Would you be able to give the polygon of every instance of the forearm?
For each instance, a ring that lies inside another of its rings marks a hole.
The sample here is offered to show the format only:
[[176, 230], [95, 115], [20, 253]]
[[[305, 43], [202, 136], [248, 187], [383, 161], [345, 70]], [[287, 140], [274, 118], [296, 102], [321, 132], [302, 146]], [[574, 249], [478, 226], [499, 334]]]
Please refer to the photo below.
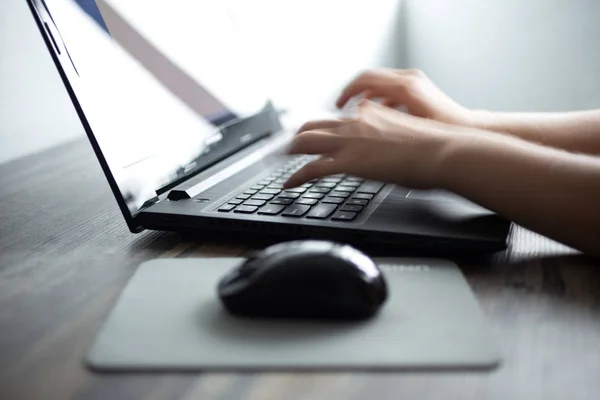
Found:
[[473, 127], [480, 129], [511, 134], [526, 140], [569, 151], [590, 154], [600, 154], [600, 110], [557, 113], [505, 113], [478, 111], [473, 111]]
[[440, 187], [456, 193], [480, 205], [497, 213], [526, 228], [592, 255], [600, 256], [600, 158], [574, 154], [541, 146], [503, 135], [492, 133], [486, 135], [472, 134], [449, 142], [440, 158], [438, 182]]

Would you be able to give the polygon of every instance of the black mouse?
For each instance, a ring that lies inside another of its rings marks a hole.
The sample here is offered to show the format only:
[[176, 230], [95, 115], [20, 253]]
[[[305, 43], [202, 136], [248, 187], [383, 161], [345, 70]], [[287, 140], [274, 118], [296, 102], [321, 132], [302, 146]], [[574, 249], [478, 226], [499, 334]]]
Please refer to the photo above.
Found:
[[308, 240], [281, 243], [252, 254], [241, 264], [220, 280], [217, 290], [220, 300], [229, 313], [243, 317], [293, 319], [341, 320], [356, 320], [370, 318], [377, 313], [388, 297], [387, 283], [379, 268], [368, 256], [353, 247], [326, 241], [316, 241]]

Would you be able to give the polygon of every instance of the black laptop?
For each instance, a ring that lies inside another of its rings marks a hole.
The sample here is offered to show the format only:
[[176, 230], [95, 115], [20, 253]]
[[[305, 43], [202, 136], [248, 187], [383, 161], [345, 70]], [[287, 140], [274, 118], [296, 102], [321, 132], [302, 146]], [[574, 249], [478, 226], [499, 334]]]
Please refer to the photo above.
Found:
[[[99, 161], [130, 231], [136, 234], [145, 230], [182, 231], [281, 240], [316, 238], [346, 242], [361, 247], [373, 246], [428, 253], [490, 253], [505, 249], [511, 222], [458, 196], [440, 191], [420, 191], [346, 175], [329, 176], [289, 190], [282, 190], [282, 184], [288, 176], [310, 160], [309, 156], [288, 156], [284, 151], [295, 131], [286, 126], [275, 104], [267, 99], [254, 110], [243, 111], [243, 107], [231, 107], [209, 81], [189, 83], [188, 90], [176, 94], [177, 89], [158, 79], [152, 80], [152, 65], [144, 83], [141, 72], [130, 75], [136, 67], [135, 55], [128, 54], [111, 37], [99, 13], [91, 13], [74, 0], [28, 0], [33, 15]], [[222, 60], [207, 53], [205, 62], [217, 67]], [[190, 106], [189, 93], [207, 98]], [[204, 40], [216, 41], [219, 37], [211, 37]], [[238, 65], [243, 69], [244, 59]]]

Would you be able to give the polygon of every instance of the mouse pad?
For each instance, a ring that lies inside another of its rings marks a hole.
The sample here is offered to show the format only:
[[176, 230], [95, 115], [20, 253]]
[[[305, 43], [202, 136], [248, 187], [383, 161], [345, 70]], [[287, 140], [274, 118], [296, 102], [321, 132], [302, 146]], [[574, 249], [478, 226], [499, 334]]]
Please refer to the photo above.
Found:
[[127, 285], [104, 324], [86, 358], [87, 365], [93, 369], [109, 371], [161, 371], [271, 370], [292, 369], [296, 370], [401, 369], [491, 369], [499, 364], [500, 356], [487, 322], [469, 286], [456, 265], [445, 260], [394, 258], [375, 259], [385, 275], [389, 289], [389, 298], [374, 318], [359, 322], [318, 322], [255, 320], [242, 319], [228, 314], [221, 305], [215, 289], [220, 278], [244, 259], [238, 258], [199, 258], [193, 259], [159, 259], [142, 264]]

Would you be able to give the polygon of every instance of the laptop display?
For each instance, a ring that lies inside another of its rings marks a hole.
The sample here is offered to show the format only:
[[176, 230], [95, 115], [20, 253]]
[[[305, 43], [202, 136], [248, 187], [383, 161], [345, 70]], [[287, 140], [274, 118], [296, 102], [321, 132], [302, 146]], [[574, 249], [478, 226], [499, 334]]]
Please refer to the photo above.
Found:
[[193, 110], [150, 72], [112, 37], [110, 21], [104, 19], [94, 0], [37, 0], [50, 15], [54, 25], [45, 27], [51, 33], [60, 63], [79, 106], [81, 115], [88, 125], [88, 133], [96, 141], [132, 217], [141, 207], [182, 180], [244, 145], [243, 141], [226, 137], [224, 127], [261, 110], [269, 104], [268, 99], [249, 85], [254, 80], [237, 66], [227, 62], [227, 55], [235, 57], [235, 30], [231, 22], [227, 26], [226, 14], [199, 15], [196, 19], [204, 23], [197, 25], [188, 24], [183, 18], [179, 27], [173, 28], [173, 20], [186, 11], [173, 12], [169, 20], [161, 17], [160, 2], [127, 1], [123, 3], [137, 20], [140, 30], [159, 43], [162, 51], [170, 52], [169, 57], [179, 62], [196, 84]]

